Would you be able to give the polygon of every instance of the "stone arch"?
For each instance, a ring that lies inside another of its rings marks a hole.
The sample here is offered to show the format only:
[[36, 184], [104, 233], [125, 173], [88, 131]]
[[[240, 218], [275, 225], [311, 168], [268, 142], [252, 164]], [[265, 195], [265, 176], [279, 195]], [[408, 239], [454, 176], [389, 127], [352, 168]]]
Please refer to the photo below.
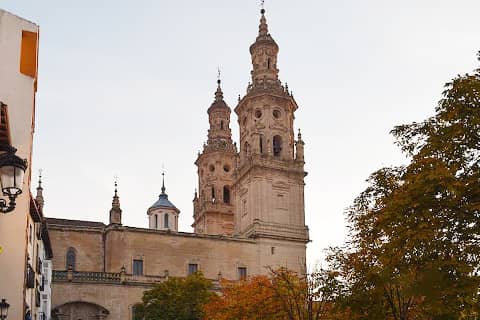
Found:
[[101, 320], [108, 319], [108, 315], [111, 313], [105, 308], [95, 303], [83, 301], [74, 301], [72, 302], [68, 302], [52, 309], [52, 320]]

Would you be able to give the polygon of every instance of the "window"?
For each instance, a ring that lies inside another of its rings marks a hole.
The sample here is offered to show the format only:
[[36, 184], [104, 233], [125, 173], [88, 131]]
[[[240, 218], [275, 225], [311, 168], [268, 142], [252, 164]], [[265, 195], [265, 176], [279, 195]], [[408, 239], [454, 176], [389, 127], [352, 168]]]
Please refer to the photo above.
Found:
[[66, 259], [66, 268], [68, 271], [71, 267], [72, 270], [75, 270], [76, 262], [76, 253], [74, 248], [70, 248], [67, 250]]
[[223, 189], [223, 199], [224, 203], [229, 204], [230, 204], [230, 191], [228, 186], [224, 186]]
[[37, 72], [37, 40], [38, 36], [37, 33], [26, 31], [22, 31], [21, 51], [20, 64], [20, 73], [24, 74], [33, 78], [36, 78]]
[[267, 60], [267, 69], [270, 69], [271, 67], [271, 60], [269, 57]]
[[155, 221], [155, 223], [154, 226], [155, 224], [155, 229], [158, 229], [158, 216], [156, 213], [154, 217]]
[[260, 154], [263, 154], [264, 152], [264, 139], [265, 139], [263, 135], [260, 135], [259, 138], [259, 148]]
[[224, 123], [222, 120], [220, 124], [220, 129], [223, 130], [224, 128]]
[[164, 215], [164, 226], [165, 228], [169, 228], [169, 216], [166, 212]]
[[197, 272], [198, 270], [198, 264], [188, 264], [188, 275], [190, 275]]
[[281, 137], [277, 135], [278, 136], [274, 136], [273, 141], [273, 150], [274, 156], [280, 156], [282, 148], [282, 144]]
[[212, 202], [215, 202], [215, 197], [216, 199], [215, 194], [215, 189], [213, 185], [211, 188], [211, 194]]
[[274, 255], [275, 253], [275, 249], [276, 249], [273, 245], [271, 248], [271, 254]]
[[143, 260], [138, 259], [134, 259], [133, 262], [133, 275], [143, 275]]
[[247, 268], [245, 267], [238, 267], [238, 272], [239, 280], [245, 280], [247, 277]]
[[33, 237], [33, 231], [31, 223], [29, 226], [29, 242], [32, 243]]

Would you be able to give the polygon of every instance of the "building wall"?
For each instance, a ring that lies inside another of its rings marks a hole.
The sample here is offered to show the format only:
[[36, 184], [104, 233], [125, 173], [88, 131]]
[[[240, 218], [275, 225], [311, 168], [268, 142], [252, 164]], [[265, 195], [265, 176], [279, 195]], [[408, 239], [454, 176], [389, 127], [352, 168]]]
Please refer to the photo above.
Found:
[[[247, 275], [268, 273], [268, 266], [276, 267], [283, 266], [298, 272], [304, 272], [306, 243], [283, 240], [265, 239], [258, 240], [223, 236], [201, 235], [190, 233], [178, 233], [165, 231], [117, 226], [112, 225], [105, 228], [106, 273], [120, 273], [124, 265], [130, 283], [110, 285], [99, 283], [52, 282], [52, 309], [66, 303], [80, 301], [96, 303], [111, 312], [107, 319], [130, 319], [130, 309], [133, 304], [141, 302], [142, 293], [150, 286], [134, 285], [135, 281], [144, 282], [162, 278], [166, 275], [176, 277], [184, 277], [188, 275], [188, 264], [197, 264], [207, 279], [218, 279], [220, 272], [223, 279], [239, 280], [238, 267], [247, 268]], [[65, 260], [66, 248], [71, 247], [77, 249], [77, 271], [85, 272], [98, 271], [103, 257], [100, 249], [103, 240], [98, 231], [87, 231], [80, 227], [62, 227], [58, 226], [50, 226], [50, 237], [52, 241], [53, 251], [57, 253], [53, 261], [53, 270], [65, 270]], [[143, 259], [143, 276], [133, 276], [133, 259]], [[89, 254], [83, 251], [89, 249]]]
[[[2, 248], [0, 256], [0, 298], [5, 298], [10, 303], [9, 318], [14, 319], [21, 319], [23, 315], [23, 305], [25, 293], [25, 285], [24, 280], [26, 261], [27, 232], [29, 224], [33, 224], [29, 215], [29, 204], [30, 176], [34, 113], [36, 78], [36, 58], [39, 26], [0, 9], [0, 100], [8, 105], [9, 121], [12, 146], [18, 149], [17, 155], [28, 160], [29, 166], [25, 175], [24, 192], [17, 199], [16, 209], [12, 212], [5, 215], [0, 213], [0, 244]], [[31, 304], [31, 296], [27, 298], [27, 303]], [[23, 58], [22, 55], [22, 36], [23, 40]], [[23, 67], [20, 73], [23, 62]]]
[[53, 284], [52, 300], [55, 302], [52, 306], [52, 310], [68, 303], [80, 301], [87, 302], [99, 305], [110, 311], [107, 319], [124, 320], [131, 320], [132, 306], [141, 301], [142, 294], [146, 287], [142, 286], [129, 286], [109, 284], [72, 283], [62, 283], [58, 282]]
[[75, 271], [103, 272], [103, 234], [101, 229], [68, 229], [70, 228], [60, 229], [52, 227], [49, 229], [54, 255], [52, 262], [53, 270], [66, 270], [66, 256], [67, 252], [70, 247], [74, 248], [76, 258]]

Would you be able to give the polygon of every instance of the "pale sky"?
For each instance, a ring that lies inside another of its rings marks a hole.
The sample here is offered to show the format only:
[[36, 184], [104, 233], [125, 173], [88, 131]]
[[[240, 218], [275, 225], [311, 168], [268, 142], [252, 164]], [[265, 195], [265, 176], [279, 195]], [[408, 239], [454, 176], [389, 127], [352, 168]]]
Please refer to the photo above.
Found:
[[[204, 0], [162, 1], [85, 0], [81, 1], [49, 0], [0, 0], [0, 7], [40, 25], [39, 89], [37, 96], [33, 170], [43, 169], [46, 216], [108, 222], [108, 213], [111, 206], [114, 176], [119, 175], [119, 190], [124, 225], [148, 227], [146, 211], [157, 199], [161, 186], [162, 163], [165, 167], [168, 198], [180, 209], [180, 230], [190, 232], [193, 212], [192, 200], [197, 181], [195, 158], [207, 136], [208, 123], [207, 110], [213, 100], [216, 83], [217, 65], [222, 69], [222, 84], [227, 104], [234, 109], [238, 94], [244, 95], [251, 71], [249, 47], [257, 35], [259, 19], [259, 1]], [[422, 120], [432, 115], [443, 90], [443, 84], [458, 74], [470, 72], [477, 67], [476, 53], [480, 48], [480, 0], [408, 0], [398, 1], [372, 0], [302, 1], [266, 0], [266, 14], [270, 32], [280, 47], [278, 66], [281, 80], [288, 83], [299, 105], [294, 128], [301, 128], [305, 143], [306, 179], [305, 195], [306, 217], [312, 241], [308, 246], [308, 264], [312, 266], [321, 259], [323, 249], [343, 243], [346, 233], [344, 210], [366, 186], [365, 179], [379, 167], [404, 163], [406, 159], [395, 145], [389, 131], [396, 125]], [[233, 137], [238, 140], [237, 117], [232, 114]]]

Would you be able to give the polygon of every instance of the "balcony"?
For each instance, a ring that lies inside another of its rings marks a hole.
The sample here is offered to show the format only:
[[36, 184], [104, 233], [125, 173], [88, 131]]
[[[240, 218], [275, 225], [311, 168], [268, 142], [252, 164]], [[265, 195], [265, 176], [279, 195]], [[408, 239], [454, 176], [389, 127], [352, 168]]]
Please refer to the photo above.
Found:
[[[78, 283], [115, 284], [113, 285], [126, 285], [145, 286], [149, 287], [156, 283], [165, 281], [168, 279], [168, 275], [159, 276], [145, 275], [135, 275], [123, 273], [92, 272], [66, 271], [52, 270], [52, 283], [63, 283], [67, 282]], [[211, 280], [215, 291], [219, 290], [219, 281], [216, 279]]]

